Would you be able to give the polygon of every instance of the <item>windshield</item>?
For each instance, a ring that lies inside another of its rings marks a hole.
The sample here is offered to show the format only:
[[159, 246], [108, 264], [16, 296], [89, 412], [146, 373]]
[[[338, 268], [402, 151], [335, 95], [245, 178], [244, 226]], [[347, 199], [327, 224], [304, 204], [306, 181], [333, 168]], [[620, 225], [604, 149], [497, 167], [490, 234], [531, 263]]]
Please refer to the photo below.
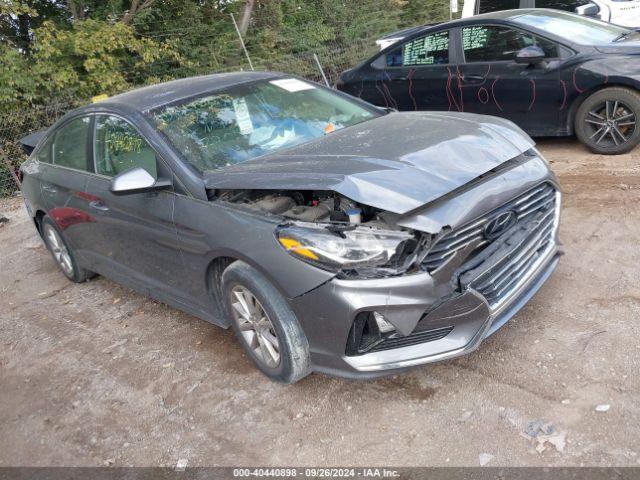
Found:
[[240, 85], [224, 91], [189, 100], [183, 104], [173, 105], [152, 112], [152, 117], [158, 129], [165, 134], [190, 163], [200, 171], [212, 170], [244, 161], [303, 143], [373, 118], [375, 113], [329, 90], [295, 78], [286, 78]]
[[560, 12], [541, 11], [523, 14], [512, 18], [515, 22], [531, 27], [534, 27], [554, 35], [565, 38], [569, 41], [584, 45], [601, 45], [610, 43], [631, 32], [629, 29], [586, 17]]

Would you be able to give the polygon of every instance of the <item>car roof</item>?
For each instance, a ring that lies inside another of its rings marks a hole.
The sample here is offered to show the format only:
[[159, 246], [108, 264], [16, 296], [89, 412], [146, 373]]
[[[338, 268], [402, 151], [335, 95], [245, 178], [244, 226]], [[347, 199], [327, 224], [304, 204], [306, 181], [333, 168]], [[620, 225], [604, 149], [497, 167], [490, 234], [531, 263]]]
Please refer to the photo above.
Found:
[[237, 72], [213, 74], [186, 78], [157, 84], [135, 89], [109, 98], [104, 102], [112, 105], [120, 105], [142, 111], [147, 111], [182, 100], [245, 83], [281, 77], [283, 73], [271, 72], [255, 72]]

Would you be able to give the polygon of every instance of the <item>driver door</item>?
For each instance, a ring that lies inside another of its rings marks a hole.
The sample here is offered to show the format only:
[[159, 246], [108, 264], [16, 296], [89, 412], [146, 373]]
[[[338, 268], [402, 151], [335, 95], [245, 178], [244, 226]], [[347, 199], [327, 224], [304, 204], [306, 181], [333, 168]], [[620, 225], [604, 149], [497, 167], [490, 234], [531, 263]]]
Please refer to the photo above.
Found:
[[[566, 89], [560, 80], [559, 71], [560, 46], [554, 43], [526, 32], [508, 27], [495, 25], [474, 25], [461, 28], [462, 44], [464, 63], [460, 65], [459, 87], [464, 111], [503, 117], [513, 121], [531, 135], [540, 136], [555, 134], [557, 130]], [[536, 65], [515, 63], [516, 55], [522, 49], [530, 46], [539, 46], [546, 53], [546, 61]]]
[[172, 188], [160, 191], [116, 195], [110, 191], [111, 178], [134, 167], [142, 167], [155, 178], [171, 178], [171, 173], [155, 151], [130, 123], [120, 117], [106, 114], [96, 116], [94, 134], [94, 151], [95, 173], [89, 181], [87, 190], [91, 195], [91, 207], [95, 220], [94, 233], [102, 245], [107, 244], [109, 248], [94, 251], [91, 259], [99, 272], [106, 272], [120, 282], [154, 296], [158, 290], [173, 296], [175, 292], [183, 290], [185, 272], [173, 217], [174, 211], [175, 194]]

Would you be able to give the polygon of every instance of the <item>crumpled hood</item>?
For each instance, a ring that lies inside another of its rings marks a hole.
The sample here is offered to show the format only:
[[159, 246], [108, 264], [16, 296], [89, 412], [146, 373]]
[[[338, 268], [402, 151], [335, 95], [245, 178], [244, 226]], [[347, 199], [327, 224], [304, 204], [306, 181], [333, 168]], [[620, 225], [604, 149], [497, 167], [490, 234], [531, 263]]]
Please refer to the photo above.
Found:
[[399, 214], [403, 214], [429, 203], [532, 148], [535, 144], [525, 133], [512, 123], [500, 118], [469, 114], [436, 112], [409, 112], [388, 114], [354, 126], [334, 132], [316, 140], [273, 154], [261, 157], [206, 174], [205, 181], [207, 188], [221, 189], [332, 190], [360, 203]]

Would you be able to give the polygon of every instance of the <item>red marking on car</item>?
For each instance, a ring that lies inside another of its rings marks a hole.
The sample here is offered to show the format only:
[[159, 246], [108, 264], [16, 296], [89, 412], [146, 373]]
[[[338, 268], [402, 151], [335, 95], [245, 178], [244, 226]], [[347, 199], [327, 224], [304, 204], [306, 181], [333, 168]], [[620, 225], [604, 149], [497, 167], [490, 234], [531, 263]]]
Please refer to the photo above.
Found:
[[535, 104], [536, 100], [536, 84], [535, 80], [531, 79], [530, 80], [530, 81], [532, 85], [532, 99], [530, 104], [528, 108], [528, 111], [531, 111]]
[[568, 96], [568, 92], [567, 85], [565, 81], [561, 79], [560, 81], [563, 88], [564, 94], [562, 105], [561, 104], [560, 110], [564, 110], [566, 108]]
[[417, 103], [412, 91], [413, 87], [413, 76], [415, 73], [415, 69], [410, 69], [409, 74], [408, 72], [407, 78], [409, 82], [409, 88], [408, 92], [414, 106], [414, 110], [418, 111], [417, 104]]
[[456, 66], [457, 81], [459, 93], [460, 105], [460, 110], [458, 111], [464, 112], [463, 93], [461, 79], [463, 79], [463, 77], [460, 72], [459, 66]]
[[387, 99], [386, 95], [382, 89], [380, 89], [376, 81], [375, 83], [375, 87], [379, 92], [382, 96], [385, 104], [385, 107], [387, 108], [389, 107], [389, 103]]
[[577, 82], [576, 75], [577, 77], [577, 70], [579, 69], [575, 69], [573, 72], [573, 85], [577, 92], [579, 93], [583, 93], [585, 90], [578, 87]]
[[499, 110], [502, 112], [503, 110], [496, 97], [495, 92], [495, 86], [499, 80], [500, 78], [501, 77], [497, 77], [494, 81], [491, 86], [491, 93], [494, 101]]
[[477, 93], [478, 100], [483, 104], [487, 104], [489, 100], [489, 93], [485, 87], [480, 87]]

